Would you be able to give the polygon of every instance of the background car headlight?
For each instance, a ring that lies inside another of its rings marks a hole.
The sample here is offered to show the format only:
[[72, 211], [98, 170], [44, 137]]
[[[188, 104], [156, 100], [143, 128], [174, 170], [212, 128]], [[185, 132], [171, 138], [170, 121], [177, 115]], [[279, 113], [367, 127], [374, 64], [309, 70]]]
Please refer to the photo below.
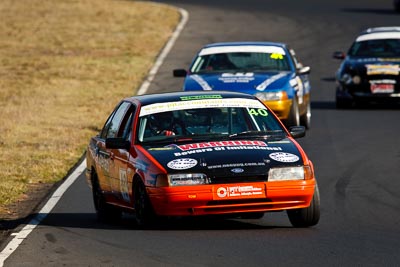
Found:
[[308, 180], [313, 178], [313, 174], [310, 166], [300, 166], [296, 167], [292, 167], [272, 168], [270, 169], [268, 175], [268, 181], [281, 181], [302, 180]]
[[344, 84], [348, 85], [352, 83], [352, 78], [350, 74], [349, 74], [346, 73], [342, 75], [341, 80]]
[[206, 175], [207, 174], [199, 173], [181, 173], [183, 174], [178, 174], [158, 175], [157, 178], [156, 187], [173, 186], [185, 186], [194, 185], [209, 184], [209, 180]]
[[361, 83], [361, 77], [357, 75], [353, 76], [347, 73], [346, 73], [342, 75], [341, 80], [344, 84], [348, 85], [352, 84], [356, 84], [357, 85]]
[[353, 83], [356, 84], [360, 84], [361, 82], [361, 77], [357, 75], [355, 75], [352, 79]]
[[254, 95], [262, 101], [273, 100], [284, 100], [288, 99], [287, 93], [284, 91], [277, 91], [275, 92], [259, 92]]

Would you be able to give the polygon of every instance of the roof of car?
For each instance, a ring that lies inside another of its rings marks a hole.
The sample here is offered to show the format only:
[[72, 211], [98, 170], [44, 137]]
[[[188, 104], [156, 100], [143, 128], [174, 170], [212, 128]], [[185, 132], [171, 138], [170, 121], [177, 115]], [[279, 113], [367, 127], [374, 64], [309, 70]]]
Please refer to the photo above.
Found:
[[275, 46], [286, 47], [286, 45], [285, 43], [277, 42], [257, 41], [253, 41], [249, 42], [225, 42], [211, 43], [204, 46], [203, 48], [211, 47], [226, 46], [250, 46], [248, 45], [255, 46]]
[[374, 27], [368, 28], [365, 30], [360, 33], [362, 34], [374, 33], [379, 32], [400, 32], [400, 26], [390, 26], [386, 27]]
[[390, 26], [388, 27], [375, 27], [369, 28], [361, 32], [359, 36], [358, 36], [356, 40], [357, 42], [362, 41], [372, 40], [383, 39], [400, 39], [400, 26]]
[[151, 94], [139, 95], [131, 97], [124, 99], [126, 101], [135, 102], [135, 100], [139, 101], [142, 105], [146, 105], [154, 103], [172, 102], [179, 101], [200, 99], [223, 98], [238, 98], [257, 99], [253, 96], [248, 94], [238, 92], [224, 91], [175, 91], [177, 92], [172, 92]]
[[273, 42], [221, 42], [219, 43], [213, 43], [205, 45], [199, 52], [199, 56], [216, 54], [221, 53], [236, 53], [240, 52], [257, 53], [271, 53], [286, 54], [287, 45], [283, 43]]

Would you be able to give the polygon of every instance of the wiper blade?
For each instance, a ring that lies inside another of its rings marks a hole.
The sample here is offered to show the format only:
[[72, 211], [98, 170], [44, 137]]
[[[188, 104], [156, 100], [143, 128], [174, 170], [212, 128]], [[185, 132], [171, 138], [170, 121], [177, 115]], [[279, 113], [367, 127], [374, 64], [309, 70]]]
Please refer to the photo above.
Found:
[[266, 131], [248, 130], [250, 131], [245, 131], [229, 135], [230, 138], [240, 137], [244, 136], [261, 137], [272, 137], [285, 136], [284, 132], [281, 130], [270, 130]]
[[160, 139], [158, 138], [151, 138], [141, 142], [141, 144], [145, 145], [160, 144], [169, 143], [167, 144], [172, 144], [180, 142], [197, 141], [205, 140], [209, 140], [211, 138], [225, 138], [229, 136], [227, 134], [219, 133], [203, 133], [201, 134], [186, 135], [166, 136], [162, 136], [164, 137]]

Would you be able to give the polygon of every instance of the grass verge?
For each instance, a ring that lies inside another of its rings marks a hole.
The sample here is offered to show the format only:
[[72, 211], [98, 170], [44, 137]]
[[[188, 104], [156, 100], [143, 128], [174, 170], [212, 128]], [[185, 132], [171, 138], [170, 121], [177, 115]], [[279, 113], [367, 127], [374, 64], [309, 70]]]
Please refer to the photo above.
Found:
[[0, 110], [0, 218], [9, 211], [7, 207], [11, 204], [22, 199], [31, 187], [35, 187], [39, 184], [52, 184], [62, 179], [83, 154], [90, 137], [98, 132], [107, 116], [120, 99], [135, 94], [136, 90], [148, 72], [155, 58], [171, 34], [179, 20], [179, 11], [169, 7], [149, 2], [133, 1], [99, 0], [0, 0], [0, 7]]

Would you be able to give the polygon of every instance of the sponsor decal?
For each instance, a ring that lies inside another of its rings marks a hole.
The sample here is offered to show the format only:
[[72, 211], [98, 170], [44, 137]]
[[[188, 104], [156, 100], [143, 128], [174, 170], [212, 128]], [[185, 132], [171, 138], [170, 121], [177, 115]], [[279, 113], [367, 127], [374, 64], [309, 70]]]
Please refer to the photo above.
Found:
[[367, 71], [367, 75], [399, 75], [399, 71], [400, 71], [399, 65], [389, 65], [391, 64], [382, 65], [366, 64]]
[[299, 160], [299, 157], [296, 155], [290, 153], [282, 152], [274, 152], [276, 153], [272, 153], [268, 156], [272, 159], [276, 161], [289, 163], [290, 162], [295, 162]]
[[230, 172], [237, 173], [243, 173], [244, 171], [244, 169], [240, 168], [235, 168], [230, 170], [232, 171]]
[[256, 87], [256, 90], [263, 91], [270, 85], [281, 78], [287, 75], [286, 73], [281, 73], [274, 75], [267, 79]]
[[140, 117], [153, 114], [169, 111], [173, 111], [189, 109], [209, 108], [222, 107], [234, 107], [257, 108], [266, 108], [260, 101], [254, 99], [232, 98], [221, 99], [216, 97], [217, 98], [205, 99], [197, 99], [191, 100], [170, 102], [160, 103], [156, 103], [148, 105], [142, 107], [140, 111]]
[[266, 109], [248, 109], [248, 112], [250, 115], [259, 116], [259, 115], [264, 117], [268, 116], [268, 110]]
[[214, 195], [214, 199], [229, 198], [247, 198], [264, 197], [265, 195], [264, 186], [262, 185], [258, 186], [252, 185], [241, 185], [239, 186], [222, 186], [217, 188]]
[[184, 151], [193, 149], [206, 148], [233, 146], [267, 146], [267, 143], [266, 143], [262, 141], [249, 141], [240, 140], [236, 141], [221, 141], [209, 142], [197, 143], [181, 145], [177, 146], [180, 150]]
[[361, 59], [356, 59], [353, 61], [360, 62], [390, 62], [400, 62], [400, 58], [359, 58]]
[[283, 60], [283, 58], [284, 58], [282, 54], [276, 53], [272, 53], [270, 56], [271, 59], [279, 60]]
[[220, 78], [217, 79], [221, 81], [224, 83], [249, 83], [249, 82], [254, 80], [254, 73], [223, 73]]
[[147, 171], [148, 167], [149, 164], [146, 162], [142, 160], [138, 159], [137, 161], [133, 162], [133, 166], [138, 170], [145, 172]]
[[127, 176], [127, 170], [125, 169], [119, 169], [120, 187], [121, 194], [123, 199], [127, 202], [131, 201], [130, 200], [129, 193], [128, 181]]
[[182, 96], [179, 98], [183, 101], [191, 100], [208, 99], [222, 99], [222, 96], [220, 95], [197, 95], [195, 96]]
[[181, 152], [177, 152], [173, 154], [176, 156], [185, 156], [193, 154], [194, 154], [217, 151], [222, 151], [243, 150], [255, 150], [276, 151], [282, 151], [282, 147], [276, 147], [260, 146], [256, 145], [252, 146], [245, 146], [241, 145], [241, 146], [214, 147], [197, 149], [193, 148], [190, 148], [192, 149]]
[[396, 81], [394, 80], [371, 80], [370, 83], [370, 88], [372, 93], [393, 93], [394, 91], [394, 87], [396, 83]]
[[197, 160], [190, 158], [179, 158], [181, 159], [176, 159], [169, 162], [167, 165], [170, 169], [180, 170], [189, 169], [197, 165]]
[[191, 78], [199, 84], [203, 90], [212, 90], [212, 88], [210, 86], [201, 76], [197, 75], [192, 75]]
[[[227, 164], [211, 165], [206, 167], [209, 169], [213, 169], [228, 168], [237, 167], [233, 169], [230, 170], [235, 173], [240, 173], [240, 170], [244, 171], [242, 168], [238, 168], [238, 167], [242, 167], [261, 166], [265, 166], [265, 163], [263, 162], [250, 162], [246, 163], [231, 163]], [[235, 172], [236, 170], [238, 172]], [[234, 169], [235, 171], [233, 171]]]
[[233, 46], [220, 46], [204, 48], [199, 52], [199, 56], [201, 56], [220, 53], [236, 53], [240, 52], [259, 53], [274, 53], [284, 55], [286, 54], [284, 49], [281, 47], [277, 46], [255, 45], [235, 45]]

